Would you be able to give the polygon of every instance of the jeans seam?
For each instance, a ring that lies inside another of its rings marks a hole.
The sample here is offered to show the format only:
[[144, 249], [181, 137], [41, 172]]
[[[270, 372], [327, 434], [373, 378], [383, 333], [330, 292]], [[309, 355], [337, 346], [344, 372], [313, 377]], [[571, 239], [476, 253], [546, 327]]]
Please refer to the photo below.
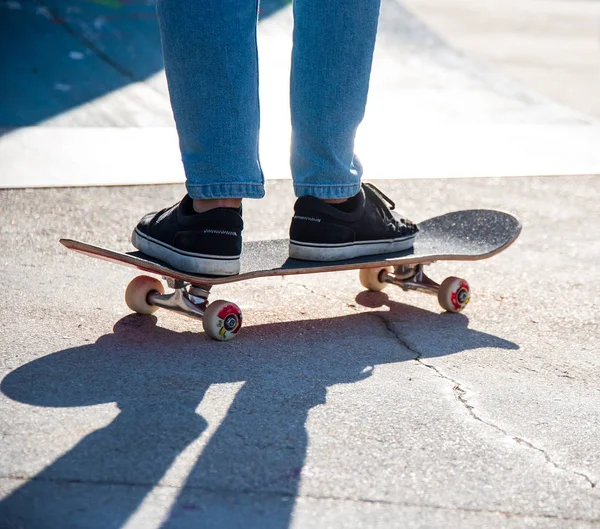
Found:
[[294, 184], [296, 188], [297, 187], [308, 187], [312, 188], [316, 187], [323, 188], [328, 188], [351, 187], [355, 187], [361, 185], [359, 184], [361, 183], [357, 182], [356, 183], [344, 184], [309, 184], [311, 183], [305, 184]]
[[187, 186], [193, 188], [200, 188], [223, 187], [264, 187], [263, 184], [255, 183], [232, 182], [228, 183], [218, 183], [198, 184], [194, 184], [186, 183]]

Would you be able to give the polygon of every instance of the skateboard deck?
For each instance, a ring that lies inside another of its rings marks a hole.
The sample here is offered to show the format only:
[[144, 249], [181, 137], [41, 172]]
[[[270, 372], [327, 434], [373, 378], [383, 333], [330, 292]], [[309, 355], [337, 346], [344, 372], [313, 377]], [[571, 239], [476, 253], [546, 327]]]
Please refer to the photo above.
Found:
[[436, 295], [442, 308], [451, 312], [458, 312], [464, 309], [470, 300], [470, 289], [466, 280], [456, 277], [448, 277], [440, 285], [423, 273], [423, 265], [444, 260], [478, 260], [488, 258], [502, 251], [515, 241], [521, 230], [518, 220], [509, 214], [491, 210], [470, 210], [451, 213], [422, 221], [413, 248], [400, 252], [329, 262], [304, 261], [288, 258], [288, 239], [252, 241], [243, 244], [240, 273], [232, 276], [204, 276], [182, 272], [139, 252], [120, 252], [69, 239], [60, 239], [61, 243], [68, 248], [92, 257], [134, 267], [140, 270], [163, 276], [174, 291], [167, 294], [160, 280], [147, 276], [139, 276], [131, 281], [125, 293], [126, 303], [132, 310], [141, 314], [150, 314], [160, 308], [178, 312], [190, 317], [202, 320], [206, 334], [215, 340], [229, 340], [236, 336], [242, 325], [242, 310], [230, 301], [219, 300], [209, 303], [208, 298], [212, 286], [262, 277], [292, 275], [360, 269], [360, 281], [365, 288], [374, 291], [382, 290], [389, 284], [394, 284], [406, 291], [413, 290]]
[[316, 273], [378, 267], [423, 264], [447, 260], [462, 260], [466, 261], [486, 259], [502, 251], [515, 241], [521, 230], [520, 222], [510, 214], [493, 210], [467, 210], [445, 214], [419, 223], [419, 230], [413, 248], [399, 252], [327, 262], [304, 261], [288, 258], [288, 239], [251, 241], [245, 243], [242, 252], [240, 273], [232, 276], [208, 276], [192, 274], [177, 270], [167, 264], [136, 251], [124, 253], [69, 239], [60, 239], [61, 243], [67, 248], [89, 256], [136, 268], [140, 270], [196, 285], [210, 286], [235, 282], [261, 277]]

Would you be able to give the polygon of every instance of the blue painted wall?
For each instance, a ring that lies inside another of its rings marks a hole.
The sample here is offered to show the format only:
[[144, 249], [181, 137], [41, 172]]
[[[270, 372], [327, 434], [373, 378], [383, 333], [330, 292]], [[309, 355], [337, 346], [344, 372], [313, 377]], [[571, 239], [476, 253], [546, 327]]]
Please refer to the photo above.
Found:
[[[134, 82], [143, 80], [162, 69], [161, 47], [154, 0], [0, 0], [0, 127], [18, 127], [32, 125]], [[287, 4], [288, 0], [264, 0], [261, 5], [261, 17], [265, 17]]]

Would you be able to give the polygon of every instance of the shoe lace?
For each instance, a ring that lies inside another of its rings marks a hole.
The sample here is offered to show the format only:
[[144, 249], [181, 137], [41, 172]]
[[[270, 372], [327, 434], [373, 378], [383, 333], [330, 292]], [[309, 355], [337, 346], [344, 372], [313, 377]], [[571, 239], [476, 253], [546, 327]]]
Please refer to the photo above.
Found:
[[400, 227], [402, 224], [409, 227], [414, 225], [411, 221], [403, 217], [398, 220], [398, 218], [392, 215], [391, 210], [395, 210], [395, 203], [379, 189], [371, 183], [363, 183], [362, 186], [367, 196], [369, 196], [370, 200], [384, 219], [386, 219], [388, 223], [395, 227]]

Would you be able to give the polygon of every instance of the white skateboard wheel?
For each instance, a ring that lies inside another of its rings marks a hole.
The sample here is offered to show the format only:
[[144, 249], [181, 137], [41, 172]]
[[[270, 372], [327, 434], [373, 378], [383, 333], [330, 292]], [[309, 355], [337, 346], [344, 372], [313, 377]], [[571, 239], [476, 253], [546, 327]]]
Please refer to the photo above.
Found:
[[241, 327], [243, 319], [241, 309], [234, 303], [222, 300], [218, 300], [209, 304], [203, 316], [203, 326], [207, 335], [216, 340], [222, 341], [234, 339]]
[[456, 277], [448, 277], [442, 282], [438, 291], [438, 300], [441, 307], [447, 311], [456, 313], [462, 311], [470, 301], [470, 288], [466, 280]]
[[162, 284], [158, 279], [148, 276], [138, 276], [131, 281], [127, 287], [125, 294], [125, 300], [128, 307], [136, 313], [148, 315], [154, 313], [159, 307], [149, 304], [147, 300], [148, 295], [152, 292], [157, 292], [164, 295], [164, 288]]
[[380, 280], [380, 276], [383, 271], [390, 273], [394, 272], [393, 271], [393, 267], [381, 267], [379, 268], [368, 268], [360, 269], [359, 274], [359, 279], [363, 287], [367, 288], [370, 291], [376, 292], [381, 291], [389, 284]]

